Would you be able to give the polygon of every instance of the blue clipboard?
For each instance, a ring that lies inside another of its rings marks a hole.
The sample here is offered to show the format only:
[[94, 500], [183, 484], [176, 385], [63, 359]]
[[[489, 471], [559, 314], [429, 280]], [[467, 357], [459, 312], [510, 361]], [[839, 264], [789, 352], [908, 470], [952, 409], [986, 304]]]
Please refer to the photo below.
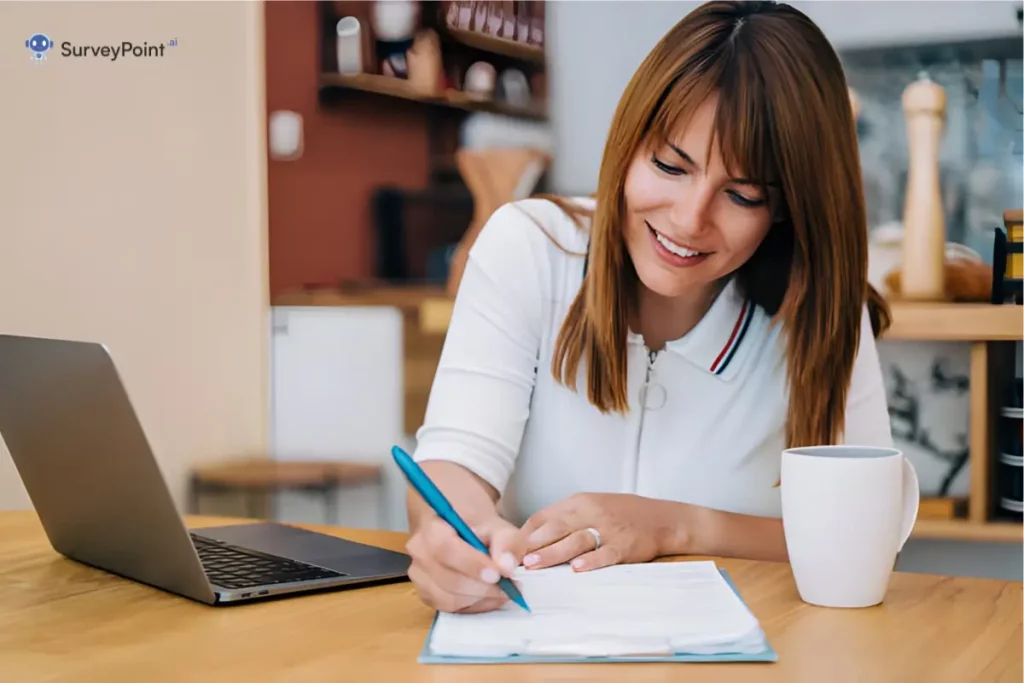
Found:
[[[665, 656], [627, 656], [623, 657], [559, 656], [527, 656], [517, 655], [498, 657], [480, 657], [435, 655], [430, 652], [429, 645], [437, 619], [436, 615], [418, 659], [420, 664], [514, 664], [599, 663], [703, 662], [777, 662], [778, 656], [766, 639], [766, 649], [757, 653], [690, 654], [682, 653]], [[724, 579], [742, 602], [742, 597], [726, 571], [719, 569]]]

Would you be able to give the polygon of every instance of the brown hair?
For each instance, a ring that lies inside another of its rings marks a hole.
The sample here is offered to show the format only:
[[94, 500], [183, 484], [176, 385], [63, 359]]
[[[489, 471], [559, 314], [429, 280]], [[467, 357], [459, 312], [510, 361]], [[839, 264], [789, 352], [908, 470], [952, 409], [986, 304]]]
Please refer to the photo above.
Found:
[[[627, 322], [638, 284], [624, 241], [624, 181], [637, 152], [663, 143], [706, 97], [717, 91], [716, 136], [726, 165], [756, 179], [779, 184], [772, 210], [777, 219], [753, 256], [734, 273], [742, 293], [782, 324], [787, 337], [788, 380], [791, 388], [786, 427], [787, 447], [834, 443], [844, 428], [846, 395], [860, 339], [860, 321], [866, 300], [876, 336], [889, 326], [889, 311], [883, 299], [867, 282], [867, 229], [855, 125], [841, 62], [822, 32], [802, 13], [787, 5], [768, 2], [708, 2], [687, 15], [662, 38], [636, 71], [617, 106], [604, 152], [591, 222], [586, 275], [557, 338], [551, 370], [557, 380], [575, 390], [580, 363], [586, 362], [587, 399], [602, 412], [627, 410], [626, 358]], [[578, 220], [579, 208], [555, 198], [561, 208]]]

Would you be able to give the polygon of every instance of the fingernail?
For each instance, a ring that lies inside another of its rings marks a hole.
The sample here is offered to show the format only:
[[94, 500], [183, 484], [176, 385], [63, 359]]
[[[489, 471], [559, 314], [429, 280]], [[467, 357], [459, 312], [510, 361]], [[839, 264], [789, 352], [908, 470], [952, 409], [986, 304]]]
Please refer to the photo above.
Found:
[[485, 568], [481, 573], [481, 578], [484, 582], [488, 583], [493, 584], [497, 583], [500, 579], [498, 572], [491, 568]]
[[577, 569], [581, 568], [582, 567], [584, 563], [581, 559], [577, 558], [572, 560], [570, 564], [571, 564], [572, 568]]
[[516, 560], [513, 554], [509, 552], [504, 552], [499, 559], [499, 564], [503, 570], [509, 573], [514, 571], [516, 567]]
[[523, 564], [526, 566], [531, 566], [537, 563], [540, 559], [537, 554], [531, 554], [524, 557]]

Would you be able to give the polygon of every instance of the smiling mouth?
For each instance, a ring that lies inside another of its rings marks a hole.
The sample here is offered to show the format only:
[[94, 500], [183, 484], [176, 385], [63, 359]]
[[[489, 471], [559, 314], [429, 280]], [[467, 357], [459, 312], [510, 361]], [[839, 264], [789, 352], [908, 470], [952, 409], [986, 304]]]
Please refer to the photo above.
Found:
[[645, 223], [656, 239], [664, 248], [673, 254], [683, 258], [690, 258], [705, 255], [711, 253], [698, 251], [676, 243], [670, 240], [652, 227], [646, 220]]

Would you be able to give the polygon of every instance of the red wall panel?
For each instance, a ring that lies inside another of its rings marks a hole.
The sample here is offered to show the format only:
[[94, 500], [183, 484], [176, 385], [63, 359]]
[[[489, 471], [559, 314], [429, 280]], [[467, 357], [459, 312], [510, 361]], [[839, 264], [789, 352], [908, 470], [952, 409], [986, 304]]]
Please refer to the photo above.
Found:
[[428, 134], [425, 112], [414, 105], [358, 93], [327, 109], [319, 106], [317, 92], [320, 57], [319, 8], [316, 2], [266, 2], [266, 91], [268, 112], [284, 109], [300, 112], [304, 120], [304, 153], [297, 161], [268, 161], [270, 296], [307, 284], [335, 284], [340, 281], [365, 279], [371, 274], [373, 257], [370, 194], [377, 185], [423, 188], [428, 180], [429, 157]]

